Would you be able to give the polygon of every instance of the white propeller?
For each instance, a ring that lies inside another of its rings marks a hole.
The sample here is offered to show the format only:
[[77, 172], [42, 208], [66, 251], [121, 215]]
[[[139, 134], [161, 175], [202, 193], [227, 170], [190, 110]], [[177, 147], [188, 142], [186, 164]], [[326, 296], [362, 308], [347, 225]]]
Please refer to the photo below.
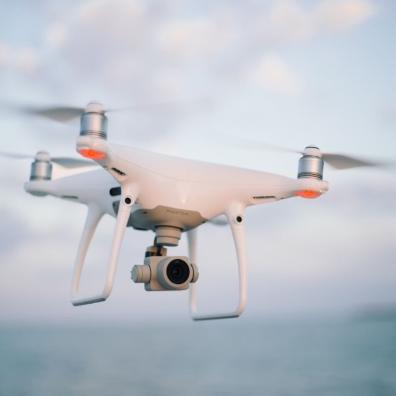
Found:
[[31, 105], [24, 105], [9, 103], [2, 103], [1, 106], [6, 109], [30, 115], [37, 116], [53, 120], [58, 122], [65, 123], [80, 118], [82, 114], [88, 110], [90, 105], [97, 105], [100, 107], [100, 111], [104, 113], [124, 111], [168, 111], [174, 108], [185, 106], [211, 104], [211, 99], [206, 97], [193, 100], [172, 100], [154, 103], [144, 103], [118, 108], [113, 108], [105, 109], [98, 103], [92, 102], [86, 107], [80, 107], [64, 105], [47, 106]]
[[[335, 169], [341, 170], [362, 167], [391, 167], [396, 165], [396, 162], [386, 161], [382, 161], [358, 157], [346, 154], [325, 152], [320, 152], [323, 160], [325, 162]], [[284, 152], [299, 154], [303, 155], [305, 150], [297, 150], [274, 145], [268, 144], [262, 142], [242, 139], [238, 139], [238, 147], [257, 150], [266, 150]]]
[[50, 161], [66, 168], [72, 169], [75, 168], [93, 166], [97, 164], [92, 161], [69, 157], [49, 157], [48, 153], [41, 151], [34, 155], [17, 153], [7, 152], [0, 152], [0, 156], [3, 157], [13, 159], [28, 159], [32, 160], [37, 159], [38, 155], [42, 156], [44, 154], [48, 157]]

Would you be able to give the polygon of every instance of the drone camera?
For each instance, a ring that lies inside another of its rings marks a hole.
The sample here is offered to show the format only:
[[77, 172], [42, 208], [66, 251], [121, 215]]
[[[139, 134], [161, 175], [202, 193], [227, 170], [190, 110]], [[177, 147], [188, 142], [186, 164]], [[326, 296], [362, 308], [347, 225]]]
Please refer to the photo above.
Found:
[[147, 291], [180, 290], [188, 289], [190, 283], [193, 283], [197, 281], [199, 275], [197, 266], [189, 261], [187, 257], [179, 256], [169, 257], [171, 256], [149, 256], [145, 258], [145, 265], [135, 265], [132, 270], [131, 275], [132, 280], [136, 283], [144, 283]]

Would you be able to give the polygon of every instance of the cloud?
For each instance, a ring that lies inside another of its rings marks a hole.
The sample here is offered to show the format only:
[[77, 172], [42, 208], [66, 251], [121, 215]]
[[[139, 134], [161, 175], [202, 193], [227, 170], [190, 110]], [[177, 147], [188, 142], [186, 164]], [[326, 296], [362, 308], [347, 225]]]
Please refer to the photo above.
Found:
[[338, 32], [349, 29], [365, 22], [376, 14], [377, 8], [372, 1], [366, 0], [324, 0], [315, 2], [313, 6], [309, 7], [304, 6], [301, 2], [294, 0], [283, 0], [275, 2], [269, 12], [268, 22], [263, 24], [262, 33], [265, 39], [283, 45], [289, 43], [305, 41], [315, 38], [326, 32]]
[[196, 57], [214, 54], [217, 51], [222, 49], [222, 44], [220, 39], [219, 41], [218, 31], [209, 19], [198, 19], [196, 20], [179, 20], [165, 25], [158, 34], [160, 45], [164, 51], [182, 57], [191, 57], [195, 55]]
[[6, 44], [1, 42], [0, 43], [0, 66], [4, 66], [8, 64], [11, 57], [10, 50]]
[[[221, 3], [205, 8], [205, 12], [190, 13], [188, 6], [167, 1], [166, 6], [157, 8], [141, 1], [90, 1], [81, 3], [64, 16], [60, 16], [45, 29], [44, 42], [41, 47], [19, 50], [15, 63], [20, 68], [33, 69], [41, 66], [43, 83], [51, 91], [54, 86], [58, 95], [60, 85], [66, 96], [76, 96], [74, 87], [69, 86], [63, 81], [75, 81], [82, 97], [86, 91], [111, 100], [136, 102], [189, 94], [194, 91], [198, 93], [202, 86], [229, 84], [242, 71], [262, 67], [269, 70], [276, 92], [288, 94], [295, 89], [295, 74], [279, 59], [278, 48], [315, 38], [325, 32], [337, 32], [363, 23], [376, 13], [376, 8], [370, 0], [320, 1], [308, 6], [297, 0], [273, 1], [265, 5], [252, 3]], [[9, 58], [10, 49], [0, 48], [0, 59]], [[46, 62], [39, 62], [39, 51]], [[202, 83], [194, 84], [194, 79]]]
[[250, 72], [250, 77], [252, 81], [272, 93], [278, 94], [293, 95], [298, 94], [300, 83], [299, 78], [293, 70], [278, 56], [274, 54], [268, 54], [259, 59], [258, 61], [253, 67]]
[[50, 48], [59, 48], [64, 47], [68, 39], [68, 32], [67, 28], [65, 24], [61, 22], [55, 22], [51, 24], [50, 24], [46, 30], [45, 35], [45, 40], [47, 44]]
[[[122, 0], [108, 1], [82, 1], [73, 7], [62, 7], [48, 19], [49, 23], [43, 28], [42, 43], [26, 46], [17, 46], [0, 42], [0, 67], [34, 77], [29, 81], [23, 80], [25, 89], [40, 87], [40, 97], [53, 101], [81, 105], [93, 99], [105, 102], [111, 106], [192, 99], [233, 88], [237, 82], [249, 83], [253, 81], [269, 93], [279, 95], [295, 95], [304, 90], [304, 83], [291, 62], [287, 63], [281, 51], [297, 43], [304, 43], [326, 32], [337, 32], [362, 24], [375, 14], [376, 8], [370, 0], [320, 1], [309, 5], [297, 0], [240, 3], [222, 2], [199, 7], [192, 13], [190, 3], [167, 1], [160, 7], [139, 0], [129, 1]], [[184, 108], [169, 113], [135, 114], [129, 121], [137, 136], [151, 135], [160, 128], [164, 137], [189, 117], [200, 113], [202, 108], [192, 106], [187, 112]], [[114, 120], [114, 128], [124, 131], [120, 121]]]
[[219, 60], [235, 47], [239, 37], [244, 37], [239, 30], [237, 15], [232, 13], [229, 9], [225, 7], [220, 9], [214, 6], [209, 13], [204, 16], [200, 15], [193, 17], [172, 17], [159, 26], [156, 36], [159, 46], [159, 50], [164, 52], [165, 55], [176, 56], [179, 61], [202, 62], [209, 64], [215, 63]]
[[270, 10], [268, 17], [268, 23], [263, 27], [267, 26], [264, 31], [264, 34], [271, 40], [284, 43], [305, 40], [311, 37], [314, 33], [314, 28], [312, 22], [312, 12], [307, 11], [301, 4], [300, 2], [290, 0], [288, 1], [281, 1], [275, 2]]
[[20, 244], [25, 242], [29, 236], [28, 225], [18, 216], [3, 210], [0, 213], [1, 222], [0, 223], [0, 235], [2, 236], [0, 240], [0, 254], [1, 256], [14, 250], [15, 249], [19, 248]]
[[32, 74], [37, 71], [40, 65], [40, 57], [38, 51], [31, 47], [12, 47], [5, 43], [0, 41], [0, 68], [1, 68], [13, 71], [15, 70], [19, 73], [26, 74]]
[[303, 5], [303, 3], [295, 0], [282, 0], [277, 2], [273, 2], [266, 15], [257, 14], [261, 16], [253, 18], [252, 27], [247, 28], [247, 35], [251, 34], [251, 40], [262, 42], [265, 46], [253, 49], [247, 61], [250, 67], [242, 66], [247, 77], [269, 92], [275, 94], [294, 95], [300, 92], [302, 87], [301, 77], [276, 53], [276, 49], [283, 48], [295, 43], [304, 43], [317, 38], [326, 33], [335, 33], [350, 29], [369, 20], [377, 11], [377, 7], [369, 0], [347, 0], [343, 1], [335, 0], [324, 0], [316, 3], [310, 8]]
[[314, 17], [319, 28], [325, 29], [331, 31], [339, 31], [348, 29], [365, 22], [377, 12], [377, 8], [372, 1], [362, 0], [325, 0], [320, 3], [315, 10]]

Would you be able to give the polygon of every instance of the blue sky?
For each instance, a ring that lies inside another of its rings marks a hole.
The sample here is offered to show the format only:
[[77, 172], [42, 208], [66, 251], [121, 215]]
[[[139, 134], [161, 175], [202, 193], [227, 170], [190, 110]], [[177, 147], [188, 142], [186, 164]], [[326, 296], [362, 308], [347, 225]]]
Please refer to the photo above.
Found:
[[[266, 152], [247, 152], [226, 143], [228, 136], [241, 136], [299, 149], [314, 142], [325, 151], [338, 151], [385, 159], [395, 159], [396, 133], [395, 75], [396, 59], [394, 48], [396, 5], [390, 1], [351, 0], [285, 1], [122, 1], [54, 1], [3, 3], [0, 15], [0, 102], [83, 105], [95, 98], [110, 107], [171, 101], [167, 110], [142, 106], [142, 111], [113, 115], [110, 120], [109, 139], [171, 154], [275, 172], [291, 176], [296, 175], [298, 158], [291, 155]], [[325, 177], [330, 183], [330, 193], [316, 201], [294, 200], [251, 209], [247, 220], [251, 262], [249, 315], [272, 313], [332, 312], [353, 309], [366, 305], [395, 303], [396, 270], [395, 255], [396, 173], [361, 169], [342, 173], [325, 168]], [[112, 297], [106, 304], [83, 308], [72, 308], [68, 301], [69, 284], [74, 257], [84, 220], [85, 208], [50, 198], [38, 199], [24, 193], [22, 186], [29, 173], [29, 163], [1, 160], [0, 178], [2, 182], [0, 264], [0, 320], [54, 319], [64, 320], [149, 318], [167, 314], [183, 318], [186, 314], [187, 296], [183, 293], [160, 295], [147, 293], [130, 281], [128, 271], [132, 265], [141, 261], [145, 248], [151, 241], [150, 234], [128, 231], [124, 244], [116, 286]], [[78, 124], [63, 125], [25, 117], [3, 109], [0, 122], [3, 136], [1, 149], [33, 153], [39, 149], [46, 149], [55, 155], [73, 155]], [[200, 233], [202, 250], [200, 255], [202, 303], [224, 307], [232, 305], [235, 278], [234, 257], [227, 230], [205, 226]], [[95, 288], [100, 284], [112, 229], [112, 219], [107, 219], [89, 260], [90, 270], [85, 286]]]

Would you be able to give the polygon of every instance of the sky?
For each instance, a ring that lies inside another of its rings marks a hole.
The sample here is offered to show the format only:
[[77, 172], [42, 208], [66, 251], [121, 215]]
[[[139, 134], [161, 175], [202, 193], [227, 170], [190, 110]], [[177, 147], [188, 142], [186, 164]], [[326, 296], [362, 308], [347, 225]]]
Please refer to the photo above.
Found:
[[[297, 174], [298, 156], [259, 150], [249, 151], [237, 146], [234, 138], [241, 137], [298, 149], [314, 143], [324, 150], [395, 161], [396, 133], [396, 57], [394, 48], [396, 4], [389, 0], [356, 0], [180, 1], [26, 1], [3, 2], [0, 9], [0, 102], [1, 150], [33, 154], [42, 148], [54, 155], [74, 155], [78, 123], [63, 125], [10, 111], [9, 104], [67, 104], [80, 106], [97, 99], [109, 107], [134, 107], [134, 111], [114, 113], [109, 118], [109, 137], [111, 141], [173, 155], [267, 171], [293, 177]], [[396, 305], [396, 286], [396, 175], [395, 171], [361, 169], [341, 172], [325, 168], [325, 178], [330, 184], [330, 191], [318, 200], [293, 199], [248, 209], [246, 220], [250, 261], [249, 284], [249, 305], [245, 316], [318, 314], [355, 311], [368, 306]], [[83, 206], [51, 198], [31, 197], [22, 190], [29, 176], [30, 162], [0, 159], [1, 202], [0, 209], [0, 321], [135, 321], [162, 318], [188, 319], [187, 292], [148, 293], [130, 280], [130, 267], [142, 262], [145, 249], [152, 241], [151, 233], [128, 230], [123, 244], [114, 291], [107, 303], [75, 308], [68, 302], [72, 267], [87, 210]], [[229, 229], [205, 225], [199, 229], [199, 299], [202, 310], [232, 308], [236, 301], [236, 264]], [[109, 253], [114, 220], [106, 217], [88, 257], [88, 270], [83, 285], [87, 291], [101, 289], [105, 259]], [[171, 254], [185, 254], [185, 241]]]

